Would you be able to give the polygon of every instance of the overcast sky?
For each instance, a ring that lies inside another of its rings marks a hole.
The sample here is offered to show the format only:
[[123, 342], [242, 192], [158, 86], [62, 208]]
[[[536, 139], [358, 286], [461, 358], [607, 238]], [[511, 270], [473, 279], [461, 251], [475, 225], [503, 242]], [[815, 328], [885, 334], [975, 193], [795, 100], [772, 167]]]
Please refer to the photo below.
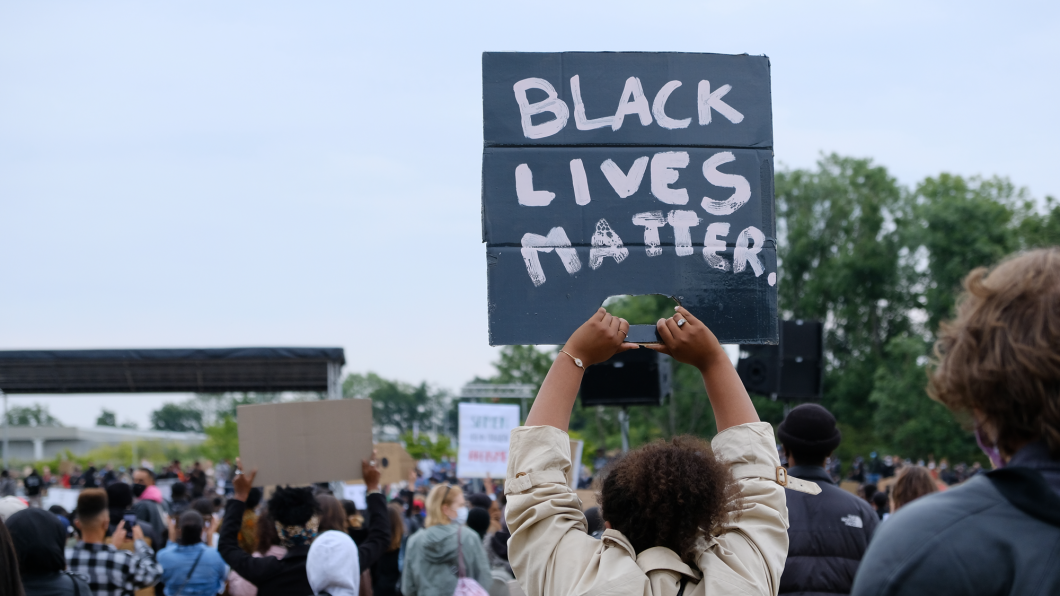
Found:
[[[481, 51], [637, 50], [766, 54], [771, 58], [776, 160], [789, 167], [811, 167], [822, 151], [874, 158], [907, 184], [940, 172], [1007, 176], [1039, 197], [1060, 194], [1052, 139], [1057, 135], [1058, 9], [1056, 3], [938, 2], [479, 2], [3, 2], [0, 6], [0, 349], [315, 345], [345, 347], [348, 372], [374, 371], [387, 377], [455, 389], [476, 375], [490, 375], [497, 350], [487, 346], [485, 248], [480, 241]], [[103, 404], [145, 427], [151, 410], [179, 395], [14, 397], [12, 403], [43, 402], [67, 425], [91, 425]]]

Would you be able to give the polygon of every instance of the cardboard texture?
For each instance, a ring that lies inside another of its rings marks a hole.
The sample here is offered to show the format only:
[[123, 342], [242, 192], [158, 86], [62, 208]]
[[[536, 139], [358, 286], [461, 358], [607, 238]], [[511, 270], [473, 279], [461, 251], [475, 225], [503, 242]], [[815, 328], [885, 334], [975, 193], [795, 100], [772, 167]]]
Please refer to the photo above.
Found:
[[371, 399], [350, 399], [238, 406], [237, 411], [241, 460], [245, 470], [258, 469], [256, 485], [292, 485], [362, 478], [361, 461], [371, 458], [373, 448]]
[[562, 344], [609, 296], [659, 294], [672, 297], [706, 323], [723, 343], [777, 343], [776, 244], [769, 61], [765, 57], [670, 53], [484, 53], [483, 58], [484, 143], [482, 181], [482, 232], [487, 248], [489, 344]]
[[384, 485], [407, 481], [409, 473], [415, 470], [417, 462], [405, 449], [400, 443], [377, 443], [375, 447], [377, 464], [381, 473], [380, 483]]

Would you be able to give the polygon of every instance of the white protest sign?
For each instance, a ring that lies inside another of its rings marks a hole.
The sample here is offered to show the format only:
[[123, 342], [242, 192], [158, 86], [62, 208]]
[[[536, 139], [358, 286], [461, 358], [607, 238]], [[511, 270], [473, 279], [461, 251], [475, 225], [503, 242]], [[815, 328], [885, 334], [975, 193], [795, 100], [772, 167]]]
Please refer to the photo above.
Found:
[[367, 492], [367, 486], [364, 484], [343, 483], [343, 498], [354, 502], [358, 509], [358, 510], [363, 511], [367, 509], [367, 504], [366, 500]]
[[459, 445], [457, 467], [458, 478], [484, 478], [487, 473], [493, 478], [504, 478], [506, 474], [511, 430], [520, 425], [520, 410], [518, 405], [506, 405], [459, 403]]

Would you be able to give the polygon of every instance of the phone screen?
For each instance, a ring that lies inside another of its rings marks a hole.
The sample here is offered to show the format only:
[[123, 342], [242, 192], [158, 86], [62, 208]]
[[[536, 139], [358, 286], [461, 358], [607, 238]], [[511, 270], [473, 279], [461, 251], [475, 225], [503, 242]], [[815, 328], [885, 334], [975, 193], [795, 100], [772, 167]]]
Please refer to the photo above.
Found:
[[124, 514], [123, 519], [125, 526], [126, 537], [132, 537], [132, 528], [137, 524], [137, 519], [135, 514]]

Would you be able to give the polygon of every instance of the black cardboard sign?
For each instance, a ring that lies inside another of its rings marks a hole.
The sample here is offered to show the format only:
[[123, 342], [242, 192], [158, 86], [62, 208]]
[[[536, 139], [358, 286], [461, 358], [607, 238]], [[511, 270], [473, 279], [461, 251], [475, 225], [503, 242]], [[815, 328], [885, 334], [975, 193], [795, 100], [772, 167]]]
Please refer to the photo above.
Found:
[[706, 322], [725, 343], [773, 343], [777, 342], [775, 221], [773, 195], [772, 133], [768, 59], [763, 57], [665, 53], [484, 53], [483, 58], [484, 145], [483, 160], [483, 238], [487, 245], [490, 345], [562, 343], [609, 295], [661, 293], [672, 297]]

